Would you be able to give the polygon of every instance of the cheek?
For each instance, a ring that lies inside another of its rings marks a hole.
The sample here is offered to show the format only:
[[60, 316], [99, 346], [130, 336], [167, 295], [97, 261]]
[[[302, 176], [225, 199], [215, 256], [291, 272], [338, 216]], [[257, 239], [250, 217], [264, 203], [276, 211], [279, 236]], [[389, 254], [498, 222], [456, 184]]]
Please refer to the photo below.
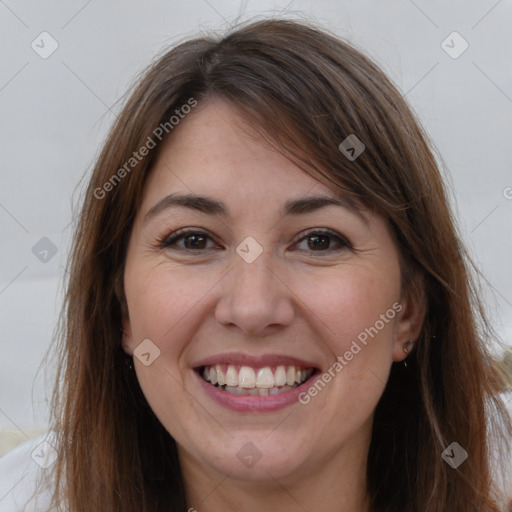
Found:
[[190, 394], [183, 392], [184, 376], [188, 368], [182, 364], [188, 345], [198, 327], [197, 318], [204, 298], [213, 285], [208, 279], [199, 279], [186, 272], [175, 272], [169, 265], [157, 264], [144, 269], [142, 265], [126, 267], [125, 288], [129, 312], [133, 346], [134, 350], [142, 340], [149, 339], [158, 347], [159, 355], [148, 367], [134, 358], [137, 379], [147, 401], [159, 420], [172, 435], [179, 438], [184, 437], [183, 425], [191, 424], [196, 421], [195, 410], [197, 406]]
[[306, 306], [305, 311], [311, 311], [311, 317], [315, 317], [317, 327], [322, 333], [321, 339], [329, 342], [330, 348], [339, 354], [349, 349], [352, 341], [358, 339], [364, 343], [365, 335], [372, 339], [391, 339], [397, 313], [393, 305], [398, 302], [400, 295], [400, 280], [398, 267], [383, 268], [378, 273], [374, 268], [354, 264], [328, 273], [310, 273], [302, 275], [300, 280], [295, 281], [294, 287]]
[[311, 313], [309, 323], [316, 326], [318, 338], [330, 354], [332, 363], [324, 373], [326, 385], [311, 391], [311, 397], [304, 397], [304, 401], [312, 400], [325, 416], [333, 420], [332, 425], [338, 425], [328, 432], [336, 439], [341, 423], [347, 436], [369, 418], [383, 392], [392, 363], [393, 336], [399, 310], [400, 278], [398, 266], [383, 267], [381, 271], [365, 266], [351, 265], [333, 272], [328, 278], [310, 275], [301, 280], [300, 296]]
[[[179, 340], [185, 339], [184, 331], [194, 328], [194, 313], [204, 298], [213, 287], [213, 277], [200, 279], [188, 272], [174, 272], [163, 264], [159, 264], [145, 271], [141, 269], [127, 269], [125, 284], [133, 341], [135, 345], [145, 338], [149, 338], [155, 342], [161, 350], [166, 352], [175, 350], [179, 344]], [[171, 346], [170, 340], [174, 340]]]

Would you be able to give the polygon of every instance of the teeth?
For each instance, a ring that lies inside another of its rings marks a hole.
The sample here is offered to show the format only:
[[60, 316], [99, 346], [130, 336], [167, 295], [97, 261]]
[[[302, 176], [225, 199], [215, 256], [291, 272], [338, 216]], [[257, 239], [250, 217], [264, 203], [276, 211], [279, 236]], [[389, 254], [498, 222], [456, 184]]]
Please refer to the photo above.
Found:
[[225, 381], [226, 381], [226, 385], [229, 386], [233, 387], [238, 386], [238, 376], [235, 368], [233, 365], [229, 365], [227, 369]]
[[283, 386], [287, 383], [286, 374], [286, 370], [284, 366], [278, 366], [276, 369], [274, 377], [274, 382], [275, 386]]
[[276, 395], [285, 391], [293, 389], [292, 387], [286, 385], [282, 387], [273, 387], [269, 389], [261, 389], [255, 388], [249, 389], [245, 389], [237, 386], [233, 387], [229, 386], [224, 386], [222, 389], [227, 392], [232, 394], [246, 396], [261, 396]]
[[220, 387], [226, 384], [225, 377], [220, 364], [219, 364], [214, 368], [216, 369], [217, 377], [217, 381]]
[[245, 388], [254, 388], [256, 384], [256, 377], [254, 369], [243, 365], [240, 369], [238, 377], [238, 383], [240, 387]]
[[256, 384], [257, 388], [264, 388], [271, 389], [274, 385], [274, 377], [272, 371], [269, 367], [265, 367], [258, 370]]
[[295, 367], [292, 366], [288, 368], [286, 376], [286, 381], [287, 385], [292, 386], [295, 382]]
[[256, 369], [248, 366], [241, 366], [216, 364], [218, 365], [203, 368], [202, 375], [205, 380], [228, 392], [236, 394], [253, 395], [265, 396], [275, 394], [285, 389], [283, 388], [291, 389], [305, 382], [313, 373], [313, 369], [298, 368], [294, 366], [290, 366], [280, 365], [276, 367], [265, 367]]

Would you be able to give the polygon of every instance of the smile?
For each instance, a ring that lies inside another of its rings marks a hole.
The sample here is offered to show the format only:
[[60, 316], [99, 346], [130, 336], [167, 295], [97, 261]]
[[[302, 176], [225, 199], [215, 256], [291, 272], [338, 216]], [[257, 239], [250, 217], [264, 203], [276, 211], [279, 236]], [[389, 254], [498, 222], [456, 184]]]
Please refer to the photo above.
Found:
[[257, 367], [227, 364], [218, 364], [202, 367], [199, 372], [204, 380], [222, 391], [236, 395], [253, 396], [263, 396], [276, 395], [293, 389], [305, 383], [315, 371], [314, 369], [291, 365], [285, 365]]

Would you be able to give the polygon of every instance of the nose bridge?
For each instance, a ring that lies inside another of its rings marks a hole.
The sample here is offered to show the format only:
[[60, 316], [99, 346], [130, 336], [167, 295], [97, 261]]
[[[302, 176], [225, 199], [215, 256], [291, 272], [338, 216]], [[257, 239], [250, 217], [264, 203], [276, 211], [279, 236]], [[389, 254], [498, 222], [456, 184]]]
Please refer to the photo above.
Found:
[[271, 298], [275, 277], [273, 268], [272, 255], [267, 251], [258, 256], [254, 261], [249, 262], [240, 257], [240, 261], [235, 261], [235, 266], [234, 270], [235, 278], [235, 290], [240, 294], [251, 296], [258, 298], [258, 295], [262, 296], [265, 295], [267, 299]]
[[[234, 267], [227, 278], [223, 285], [223, 293], [216, 310], [217, 321], [225, 325], [232, 324], [236, 325], [245, 332], [262, 333], [268, 326], [283, 325], [290, 323], [293, 317], [293, 307], [286, 289], [281, 282], [275, 275], [278, 271], [273, 260], [273, 254], [269, 251], [264, 251], [253, 260], [246, 259], [238, 254], [234, 255]], [[246, 248], [241, 244], [242, 249]]]

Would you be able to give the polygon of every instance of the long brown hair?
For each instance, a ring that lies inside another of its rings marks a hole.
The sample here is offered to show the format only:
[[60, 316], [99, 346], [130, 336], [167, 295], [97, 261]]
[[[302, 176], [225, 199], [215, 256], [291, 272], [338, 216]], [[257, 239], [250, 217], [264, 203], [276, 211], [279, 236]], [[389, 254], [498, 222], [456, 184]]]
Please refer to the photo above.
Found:
[[[490, 333], [473, 282], [472, 272], [449, 209], [445, 189], [427, 137], [398, 90], [372, 61], [351, 45], [306, 23], [286, 20], [264, 20], [242, 26], [222, 38], [204, 37], [184, 42], [164, 54], [150, 66], [130, 96], [108, 136], [88, 184], [73, 243], [59, 349], [60, 358], [58, 381], [54, 395], [54, 423], [59, 453], [55, 469], [54, 504], [66, 504], [72, 512], [186, 510], [186, 498], [175, 442], [151, 411], [134, 376], [126, 367], [121, 342], [121, 322], [125, 309], [123, 277], [127, 243], [147, 179], [161, 144], [154, 130], [167, 121], [166, 138], [172, 139], [171, 116], [192, 99], [200, 104], [210, 97], [220, 97], [238, 108], [271, 144], [302, 168], [335, 189], [342, 189], [368, 208], [389, 220], [401, 256], [403, 287], [419, 286], [426, 297], [427, 311], [422, 330], [406, 367], [393, 363], [389, 381], [376, 410], [367, 467], [367, 484], [373, 510], [395, 512], [498, 511], [491, 471], [491, 433], [510, 433], [510, 425], [499, 395], [505, 380], [486, 348]], [[454, 470], [440, 455], [453, 440], [468, 452], [469, 459]], [[366, 145], [358, 159], [348, 159], [337, 146], [352, 133]], [[134, 153], [151, 139], [156, 146], [137, 162], [130, 161]]]

